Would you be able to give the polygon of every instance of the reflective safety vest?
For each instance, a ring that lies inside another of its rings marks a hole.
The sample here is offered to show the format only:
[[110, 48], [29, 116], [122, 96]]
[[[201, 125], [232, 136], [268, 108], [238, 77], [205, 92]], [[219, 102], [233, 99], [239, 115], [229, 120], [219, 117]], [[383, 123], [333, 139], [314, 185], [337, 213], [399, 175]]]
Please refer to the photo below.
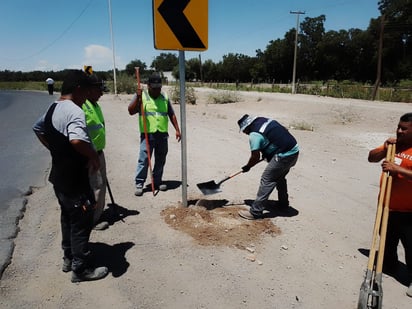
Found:
[[[142, 97], [142, 102], [144, 109], [146, 121], [147, 133], [153, 133], [157, 132], [168, 133], [168, 119], [169, 121], [168, 112], [168, 98], [166, 94], [161, 93], [158, 98], [154, 99], [144, 90]], [[142, 133], [144, 133], [143, 115], [140, 113], [139, 119], [140, 131]]]
[[106, 141], [105, 138], [105, 126], [104, 117], [101, 109], [98, 104], [95, 105], [88, 100], [81, 106], [85, 114], [86, 119], [86, 123], [91, 140], [96, 149], [96, 151], [100, 151], [104, 149]]

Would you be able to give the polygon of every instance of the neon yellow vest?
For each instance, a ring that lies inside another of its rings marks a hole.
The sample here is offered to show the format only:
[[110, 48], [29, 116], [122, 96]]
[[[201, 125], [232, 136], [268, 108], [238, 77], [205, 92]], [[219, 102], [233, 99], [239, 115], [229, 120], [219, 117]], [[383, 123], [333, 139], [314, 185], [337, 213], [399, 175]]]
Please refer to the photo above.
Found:
[[105, 127], [103, 114], [101, 109], [99, 105], [94, 105], [88, 100], [86, 100], [82, 107], [86, 117], [86, 123], [89, 133], [91, 139], [97, 151], [104, 150], [106, 141], [105, 138]]
[[[142, 101], [144, 108], [146, 121], [147, 133], [152, 133], [159, 132], [168, 133], [168, 98], [166, 94], [161, 93], [158, 98], [154, 100], [145, 90], [142, 96]], [[140, 128], [140, 132], [143, 133], [144, 131], [143, 118], [140, 113], [139, 122]]]

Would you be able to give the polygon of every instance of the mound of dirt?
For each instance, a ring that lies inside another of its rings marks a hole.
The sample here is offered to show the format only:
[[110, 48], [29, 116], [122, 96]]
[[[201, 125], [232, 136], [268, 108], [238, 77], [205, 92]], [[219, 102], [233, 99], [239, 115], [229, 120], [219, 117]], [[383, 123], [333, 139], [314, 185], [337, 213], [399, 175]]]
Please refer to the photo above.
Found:
[[259, 243], [265, 235], [275, 236], [280, 234], [280, 229], [269, 219], [251, 221], [240, 218], [237, 212], [245, 206], [235, 206], [213, 207], [213, 201], [199, 200], [196, 205], [191, 205], [188, 207], [168, 207], [161, 211], [161, 214], [168, 225], [191, 236], [199, 245], [206, 246], [226, 246], [244, 249], [251, 244]]

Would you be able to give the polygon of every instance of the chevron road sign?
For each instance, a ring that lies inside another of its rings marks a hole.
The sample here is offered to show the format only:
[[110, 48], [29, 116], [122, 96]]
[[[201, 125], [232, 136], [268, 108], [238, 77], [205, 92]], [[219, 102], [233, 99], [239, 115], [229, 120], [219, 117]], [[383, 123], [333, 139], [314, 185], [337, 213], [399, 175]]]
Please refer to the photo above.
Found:
[[207, 49], [208, 45], [208, 4], [207, 0], [153, 0], [153, 15], [154, 37], [154, 47], [157, 49], [188, 51], [203, 51]]

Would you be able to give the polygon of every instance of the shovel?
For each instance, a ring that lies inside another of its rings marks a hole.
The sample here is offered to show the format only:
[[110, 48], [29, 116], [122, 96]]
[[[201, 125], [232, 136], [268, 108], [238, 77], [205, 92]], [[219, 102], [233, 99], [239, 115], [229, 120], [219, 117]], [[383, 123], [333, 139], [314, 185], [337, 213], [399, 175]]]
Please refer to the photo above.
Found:
[[[388, 175], [388, 173], [384, 173], [381, 184], [376, 217], [374, 227], [372, 241], [366, 273], [364, 281], [361, 286], [358, 302], [358, 309], [382, 308], [383, 289], [382, 288], [382, 270], [384, 254], [384, 250], [386, 239], [387, 224], [389, 213], [389, 206], [392, 182], [392, 176]], [[395, 146], [391, 144], [388, 146], [386, 160], [392, 162], [395, 154]], [[377, 261], [375, 260], [376, 252], [378, 248], [378, 254]], [[377, 242], [379, 236], [379, 246], [377, 247]]]
[[221, 192], [220, 187], [221, 184], [226, 181], [238, 175], [244, 171], [241, 170], [232, 175], [228, 176], [222, 180], [217, 183], [214, 181], [213, 180], [211, 181], [206, 182], [197, 184], [197, 186], [204, 195], [208, 195], [215, 194]]

